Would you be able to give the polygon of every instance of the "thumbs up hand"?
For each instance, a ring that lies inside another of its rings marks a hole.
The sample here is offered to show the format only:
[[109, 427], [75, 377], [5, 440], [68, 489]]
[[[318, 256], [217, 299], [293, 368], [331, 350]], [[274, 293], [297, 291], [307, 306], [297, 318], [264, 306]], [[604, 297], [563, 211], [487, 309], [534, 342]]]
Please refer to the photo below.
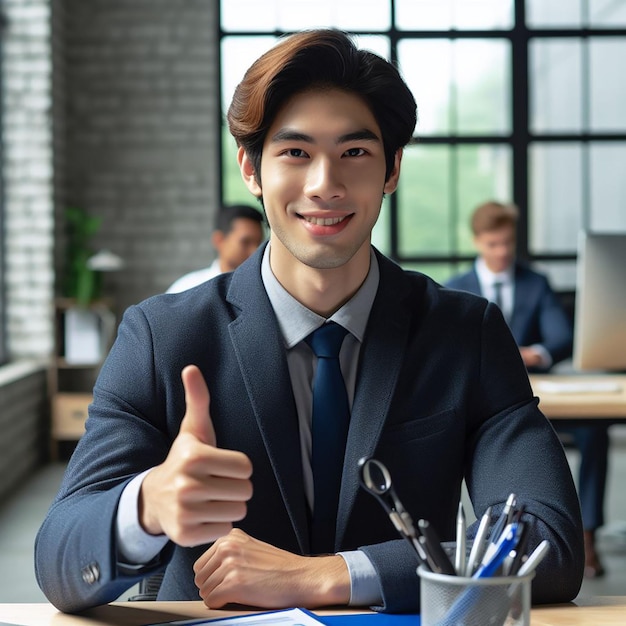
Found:
[[185, 390], [185, 399], [187, 410], [180, 427], [180, 433], [187, 433], [195, 437], [201, 442], [214, 447], [216, 446], [215, 434], [209, 411], [210, 399], [208, 389], [200, 371], [196, 366], [190, 365], [183, 369], [182, 374], [183, 385]]
[[216, 448], [215, 434], [210, 414], [210, 395], [202, 374], [196, 366], [191, 365], [184, 368], [182, 378], [185, 391], [186, 412], [181, 423], [180, 430], [164, 462], [151, 470], [144, 478], [139, 495], [139, 519], [143, 528], [150, 534], [164, 534], [180, 546], [193, 546], [213, 541], [229, 532], [233, 522], [242, 519], [246, 513], [246, 502], [252, 496], [252, 485], [250, 480], [252, 465], [247, 456], [241, 452]]

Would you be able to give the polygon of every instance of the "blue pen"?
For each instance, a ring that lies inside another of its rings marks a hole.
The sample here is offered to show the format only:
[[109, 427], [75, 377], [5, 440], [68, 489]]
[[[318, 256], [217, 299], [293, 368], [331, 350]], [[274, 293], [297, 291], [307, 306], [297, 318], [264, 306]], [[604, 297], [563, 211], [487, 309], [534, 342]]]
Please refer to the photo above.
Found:
[[512, 523], [505, 529], [497, 543], [493, 546], [493, 550], [488, 550], [484, 561], [472, 577], [473, 578], [483, 578], [493, 576], [509, 553], [517, 545], [519, 526], [517, 523]]
[[[499, 625], [504, 624], [511, 602], [505, 587], [498, 587], [492, 589], [475, 585], [467, 587], [463, 592], [458, 595], [442, 620], [438, 621], [436, 626], [456, 626], [460, 624], [485, 624], [485, 614], [491, 617], [490, 623]], [[517, 541], [518, 527], [515, 522], [506, 527], [496, 545], [490, 545], [490, 554], [486, 554], [486, 559], [473, 576], [473, 579], [484, 578], [493, 576]]]

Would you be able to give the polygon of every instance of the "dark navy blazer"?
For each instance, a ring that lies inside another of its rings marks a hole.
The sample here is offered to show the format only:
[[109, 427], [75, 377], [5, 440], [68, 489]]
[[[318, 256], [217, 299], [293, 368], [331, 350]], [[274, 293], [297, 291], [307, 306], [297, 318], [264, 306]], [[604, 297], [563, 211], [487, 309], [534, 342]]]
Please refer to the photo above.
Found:
[[[547, 537], [553, 546], [537, 572], [533, 593], [534, 602], [564, 602], [577, 596], [583, 571], [582, 529], [577, 495], [561, 444], [537, 405], [515, 342], [498, 308], [475, 296], [443, 288], [424, 275], [405, 271], [378, 253], [380, 283], [363, 340], [346, 452], [336, 530], [336, 550], [364, 549], [380, 576], [385, 611], [416, 611], [420, 603], [415, 558], [376, 501], [358, 487], [358, 459], [373, 454], [389, 466], [399, 496], [415, 519], [428, 518], [444, 540], [454, 539], [454, 522], [464, 476], [478, 516], [491, 504], [496, 515], [511, 492], [517, 493], [532, 524], [530, 547]], [[126, 483], [138, 473], [165, 460], [186, 409], [180, 371], [191, 362], [200, 366], [211, 392], [211, 412], [219, 446], [243, 451], [252, 459], [254, 492], [246, 518], [237, 525], [253, 536], [295, 553], [309, 553], [309, 517], [303, 486], [297, 415], [281, 333], [261, 281], [262, 249], [236, 270], [183, 293], [158, 295], [126, 310], [117, 337], [96, 384], [85, 431], [69, 464], [61, 489], [38, 533], [35, 550], [37, 580], [51, 603], [68, 613], [114, 600], [142, 577], [167, 566], [159, 600], [198, 600], [191, 565], [208, 547], [184, 548], [169, 544], [156, 563], [134, 570], [116, 562], [115, 529], [116, 506]]]
[[[550, 354], [554, 364], [570, 356], [572, 351], [572, 330], [571, 323], [546, 277], [542, 274], [517, 263], [514, 272], [514, 280], [515, 286], [513, 312], [509, 324], [512, 333], [519, 346], [528, 346], [541, 343]], [[482, 295], [477, 273], [473, 270], [453, 278], [446, 283], [447, 287]]]

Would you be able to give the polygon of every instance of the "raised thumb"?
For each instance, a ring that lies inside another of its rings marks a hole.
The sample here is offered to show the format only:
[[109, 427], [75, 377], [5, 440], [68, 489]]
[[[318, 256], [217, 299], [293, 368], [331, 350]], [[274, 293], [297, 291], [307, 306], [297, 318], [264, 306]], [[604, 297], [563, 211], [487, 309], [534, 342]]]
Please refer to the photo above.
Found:
[[182, 379], [185, 392], [186, 411], [180, 427], [180, 431], [191, 434], [204, 443], [215, 446], [216, 442], [215, 434], [209, 410], [210, 396], [206, 383], [201, 372], [196, 365], [187, 365], [182, 372]]

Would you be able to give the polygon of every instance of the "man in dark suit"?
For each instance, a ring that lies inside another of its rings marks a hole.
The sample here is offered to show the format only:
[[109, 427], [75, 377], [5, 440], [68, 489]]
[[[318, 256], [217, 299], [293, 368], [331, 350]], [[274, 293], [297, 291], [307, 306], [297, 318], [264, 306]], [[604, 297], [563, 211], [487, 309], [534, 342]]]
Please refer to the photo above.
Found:
[[[371, 231], [379, 215], [383, 195], [397, 189], [403, 148], [411, 138], [416, 120], [415, 100], [393, 66], [370, 52], [357, 50], [344, 32], [325, 30], [299, 33], [283, 40], [252, 65], [236, 91], [227, 117], [238, 146], [238, 162], [246, 185], [263, 204], [271, 231], [270, 241], [236, 270], [183, 293], [157, 296], [128, 309], [96, 385], [85, 434], [75, 450], [59, 493], [40, 529], [36, 544], [36, 577], [50, 601], [67, 612], [113, 600], [142, 577], [166, 569], [158, 599], [203, 599], [210, 608], [232, 603], [270, 607], [342, 605], [377, 606], [390, 612], [419, 609], [417, 560], [374, 498], [359, 489], [358, 460], [372, 454], [389, 466], [398, 493], [413, 517], [428, 519], [444, 540], [452, 539], [463, 477], [479, 516], [491, 505], [496, 519], [511, 491], [516, 493], [529, 526], [529, 550], [547, 538], [552, 548], [537, 570], [533, 599], [538, 602], [559, 602], [575, 598], [583, 576], [582, 527], [575, 489], [560, 442], [537, 406], [515, 343], [497, 307], [472, 295], [446, 290], [422, 274], [406, 272], [371, 247]], [[314, 470], [315, 452], [330, 456], [330, 440], [316, 438], [312, 383], [321, 364], [308, 343], [310, 334], [333, 323], [348, 331], [338, 354], [350, 415], [345, 441], [332, 440], [344, 449], [338, 503], [331, 521], [317, 521], [316, 510], [331, 503]], [[330, 544], [321, 550], [312, 543], [318, 530], [330, 531]]]
[[[525, 364], [530, 372], [546, 372], [555, 364], [570, 356], [572, 348], [572, 331], [571, 324], [558, 298], [544, 275], [516, 262], [516, 230], [518, 215], [516, 207], [490, 200], [476, 208], [470, 221], [475, 245], [479, 254], [472, 270], [449, 280], [445, 286], [482, 295], [500, 306], [516, 341]], [[607, 427], [603, 425], [558, 427], [558, 431], [571, 437], [581, 454], [578, 484], [583, 516], [585, 548], [585, 576], [590, 577], [600, 576], [605, 572], [595, 548], [595, 532], [605, 522], [603, 514], [609, 440]]]

